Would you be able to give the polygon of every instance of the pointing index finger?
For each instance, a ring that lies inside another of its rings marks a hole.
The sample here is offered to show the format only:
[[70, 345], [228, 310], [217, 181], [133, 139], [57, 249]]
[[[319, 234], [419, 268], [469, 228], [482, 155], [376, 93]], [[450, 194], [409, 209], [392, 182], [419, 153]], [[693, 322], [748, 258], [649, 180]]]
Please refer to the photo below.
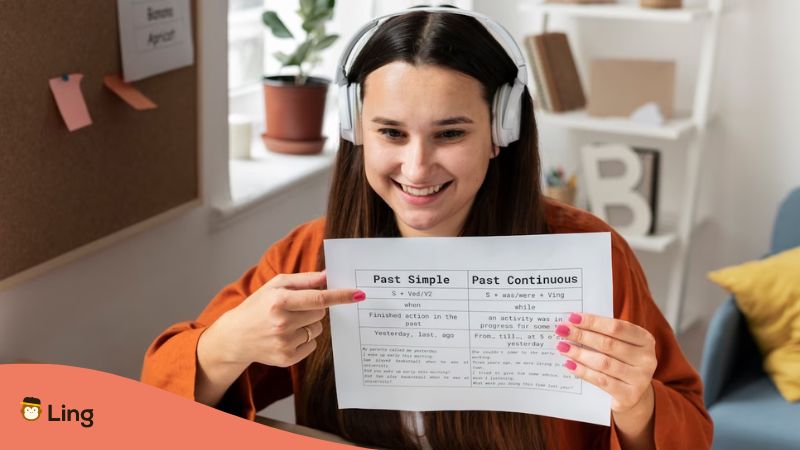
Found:
[[290, 291], [286, 304], [286, 309], [293, 311], [304, 311], [317, 310], [340, 304], [348, 304], [365, 300], [366, 296], [363, 291], [354, 289], [333, 289], [329, 290], [298, 290]]
[[306, 272], [287, 274], [280, 274], [274, 277], [266, 283], [266, 286], [273, 288], [306, 289], [310, 289], [324, 287], [326, 280], [326, 274], [324, 270], [320, 272]]

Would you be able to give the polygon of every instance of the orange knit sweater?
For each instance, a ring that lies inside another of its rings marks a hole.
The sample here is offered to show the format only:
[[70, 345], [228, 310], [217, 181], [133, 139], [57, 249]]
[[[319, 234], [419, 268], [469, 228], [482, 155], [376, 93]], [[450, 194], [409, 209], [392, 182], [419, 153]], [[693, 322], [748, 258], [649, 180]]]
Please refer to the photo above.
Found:
[[[701, 380], [684, 356], [670, 327], [653, 301], [642, 270], [634, 254], [625, 241], [606, 224], [589, 213], [546, 199], [544, 212], [551, 233], [568, 233], [612, 231], [612, 261], [614, 317], [629, 321], [644, 327], [655, 337], [658, 366], [652, 381], [655, 395], [655, 437], [657, 448], [668, 449], [688, 448], [697, 449], [711, 448], [712, 422], [703, 405]], [[200, 334], [222, 314], [236, 306], [276, 274], [315, 271], [317, 258], [323, 239], [324, 217], [299, 226], [267, 250], [259, 262], [236, 281], [222, 289], [212, 300], [196, 320], [177, 323], [165, 330], [149, 347], [144, 358], [141, 381], [194, 400], [197, 341]], [[303, 361], [293, 366], [282, 368], [253, 363], [231, 386], [217, 408], [253, 420], [257, 411], [276, 401], [309, 388], [302, 385]], [[558, 449], [621, 448], [614, 425], [607, 427], [560, 419], [547, 419], [553, 432], [549, 435]]]

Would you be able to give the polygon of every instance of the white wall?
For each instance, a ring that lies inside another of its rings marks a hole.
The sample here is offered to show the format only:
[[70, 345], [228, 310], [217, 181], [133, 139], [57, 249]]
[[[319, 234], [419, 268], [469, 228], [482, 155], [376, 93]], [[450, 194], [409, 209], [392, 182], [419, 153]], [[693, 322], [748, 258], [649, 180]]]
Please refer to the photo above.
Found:
[[[773, 220], [780, 200], [794, 187], [800, 186], [800, 134], [797, 129], [800, 106], [800, 32], [796, 19], [800, 16], [800, 2], [789, 0], [724, 0], [727, 12], [721, 22], [716, 73], [714, 79], [714, 102], [720, 118], [711, 126], [701, 185], [703, 192], [698, 214], [709, 217], [709, 223], [698, 231], [692, 251], [686, 308], [707, 316], [727, 296], [704, 278], [710, 269], [759, 257], [767, 250]], [[552, 18], [548, 29], [567, 31], [586, 87], [586, 63], [595, 57], [654, 57], [675, 58], [678, 62], [677, 108], [690, 109], [701, 37], [699, 25], [632, 24], [622, 21]], [[515, 0], [474, 0], [475, 9], [493, 17], [508, 27], [517, 40], [540, 29], [538, 15], [517, 12]], [[677, 211], [680, 204], [685, 151], [679, 147], [664, 147], [661, 202], [667, 210]], [[540, 126], [542, 155], [549, 162], [575, 169], [577, 152], [575, 138], [563, 130]], [[668, 267], [665, 256], [639, 253], [658, 301], [663, 299]]]

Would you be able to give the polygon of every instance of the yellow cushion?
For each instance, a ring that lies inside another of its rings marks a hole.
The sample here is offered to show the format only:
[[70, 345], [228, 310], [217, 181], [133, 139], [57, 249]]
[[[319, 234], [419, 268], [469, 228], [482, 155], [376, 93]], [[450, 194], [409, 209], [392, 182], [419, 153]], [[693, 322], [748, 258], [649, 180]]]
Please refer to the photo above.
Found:
[[709, 279], [734, 294], [738, 305], [746, 318], [751, 332], [764, 356], [764, 369], [770, 376], [783, 397], [790, 402], [800, 400], [800, 246], [772, 256], [768, 258], [722, 269], [709, 273]]

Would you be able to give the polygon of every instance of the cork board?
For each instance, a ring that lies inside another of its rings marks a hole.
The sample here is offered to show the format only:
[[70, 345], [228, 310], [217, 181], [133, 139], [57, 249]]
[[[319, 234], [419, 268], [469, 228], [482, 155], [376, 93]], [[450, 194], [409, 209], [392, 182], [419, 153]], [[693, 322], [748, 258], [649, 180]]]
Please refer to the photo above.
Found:
[[[104, 75], [122, 73], [116, 0], [0, 0], [0, 191], [0, 286], [11, 277], [39, 267], [53, 260], [168, 213], [199, 199], [197, 64], [135, 82], [135, 86], [159, 106], [153, 110], [137, 112], [102, 85]], [[47, 82], [63, 73], [83, 73], [81, 88], [94, 124], [72, 132], [67, 131]], [[193, 3], [193, 26], [196, 30], [196, 7]]]

